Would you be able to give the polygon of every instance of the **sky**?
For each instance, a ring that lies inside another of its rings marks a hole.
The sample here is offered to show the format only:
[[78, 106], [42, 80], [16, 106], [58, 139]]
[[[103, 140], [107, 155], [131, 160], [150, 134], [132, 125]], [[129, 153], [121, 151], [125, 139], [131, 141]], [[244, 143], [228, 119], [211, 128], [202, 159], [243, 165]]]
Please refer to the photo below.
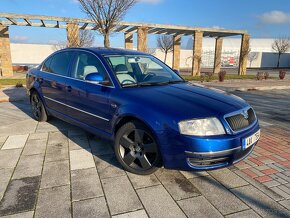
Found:
[[[283, 36], [290, 36], [290, 0], [192, 0], [139, 0], [137, 4], [131, 8], [123, 19], [123, 21], [156, 23], [206, 27], [247, 30], [252, 38], [271, 38]], [[86, 15], [81, 11], [80, 6], [77, 0], [0, 0], [0, 12], [43, 15], [70, 17], [86, 18]], [[12, 42], [19, 43], [54, 43], [66, 40], [66, 33], [64, 29], [55, 29], [35, 27], [24, 27], [12, 26], [10, 29], [10, 37]], [[124, 45], [124, 38], [122, 34], [113, 34], [111, 38], [111, 45], [116, 48]], [[149, 47], [156, 47], [156, 36], [150, 34], [149, 41]], [[101, 46], [103, 41], [102, 37], [96, 33], [95, 46]], [[187, 43], [189, 37], [183, 37], [183, 44]], [[134, 42], [136, 45], [136, 36], [134, 36]]]

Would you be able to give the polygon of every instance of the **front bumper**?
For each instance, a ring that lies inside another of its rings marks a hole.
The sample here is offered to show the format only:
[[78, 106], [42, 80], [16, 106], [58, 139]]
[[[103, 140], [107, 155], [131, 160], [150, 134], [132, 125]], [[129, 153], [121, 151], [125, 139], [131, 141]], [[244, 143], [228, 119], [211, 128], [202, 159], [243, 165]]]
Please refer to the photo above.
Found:
[[207, 170], [225, 167], [235, 163], [247, 157], [253, 150], [256, 144], [251, 146], [246, 149], [242, 149], [242, 139], [252, 135], [260, 129], [257, 121], [251, 128], [239, 133], [235, 135], [230, 135], [207, 137], [184, 136], [173, 130], [163, 132], [159, 137], [164, 166], [166, 168], [186, 170]]

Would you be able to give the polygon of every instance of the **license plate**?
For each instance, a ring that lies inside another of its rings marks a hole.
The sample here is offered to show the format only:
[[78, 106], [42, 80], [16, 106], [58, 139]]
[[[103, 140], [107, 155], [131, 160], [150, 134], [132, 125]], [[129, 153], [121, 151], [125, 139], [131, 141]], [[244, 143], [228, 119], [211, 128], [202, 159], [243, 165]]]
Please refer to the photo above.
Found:
[[242, 139], [242, 148], [245, 149], [246, 149], [254, 144], [259, 140], [260, 136], [260, 130], [257, 131], [257, 132], [250, 136], [246, 138]]

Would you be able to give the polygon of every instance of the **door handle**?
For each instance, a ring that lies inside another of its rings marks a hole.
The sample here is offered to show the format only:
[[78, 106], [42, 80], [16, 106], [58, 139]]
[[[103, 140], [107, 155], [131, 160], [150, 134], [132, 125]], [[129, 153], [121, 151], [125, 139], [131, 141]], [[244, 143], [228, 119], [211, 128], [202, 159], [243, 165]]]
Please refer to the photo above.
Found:
[[72, 91], [72, 87], [71, 86], [67, 86], [66, 89], [69, 93], [70, 92]]

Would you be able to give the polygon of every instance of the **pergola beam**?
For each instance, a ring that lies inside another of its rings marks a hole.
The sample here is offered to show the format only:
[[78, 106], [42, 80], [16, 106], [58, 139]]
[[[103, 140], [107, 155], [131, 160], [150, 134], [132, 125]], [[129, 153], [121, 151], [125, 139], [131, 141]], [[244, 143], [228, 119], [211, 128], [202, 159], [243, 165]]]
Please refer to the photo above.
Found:
[[32, 24], [30, 20], [25, 18], [24, 20], [27, 24], [28, 26], [32, 26]]

